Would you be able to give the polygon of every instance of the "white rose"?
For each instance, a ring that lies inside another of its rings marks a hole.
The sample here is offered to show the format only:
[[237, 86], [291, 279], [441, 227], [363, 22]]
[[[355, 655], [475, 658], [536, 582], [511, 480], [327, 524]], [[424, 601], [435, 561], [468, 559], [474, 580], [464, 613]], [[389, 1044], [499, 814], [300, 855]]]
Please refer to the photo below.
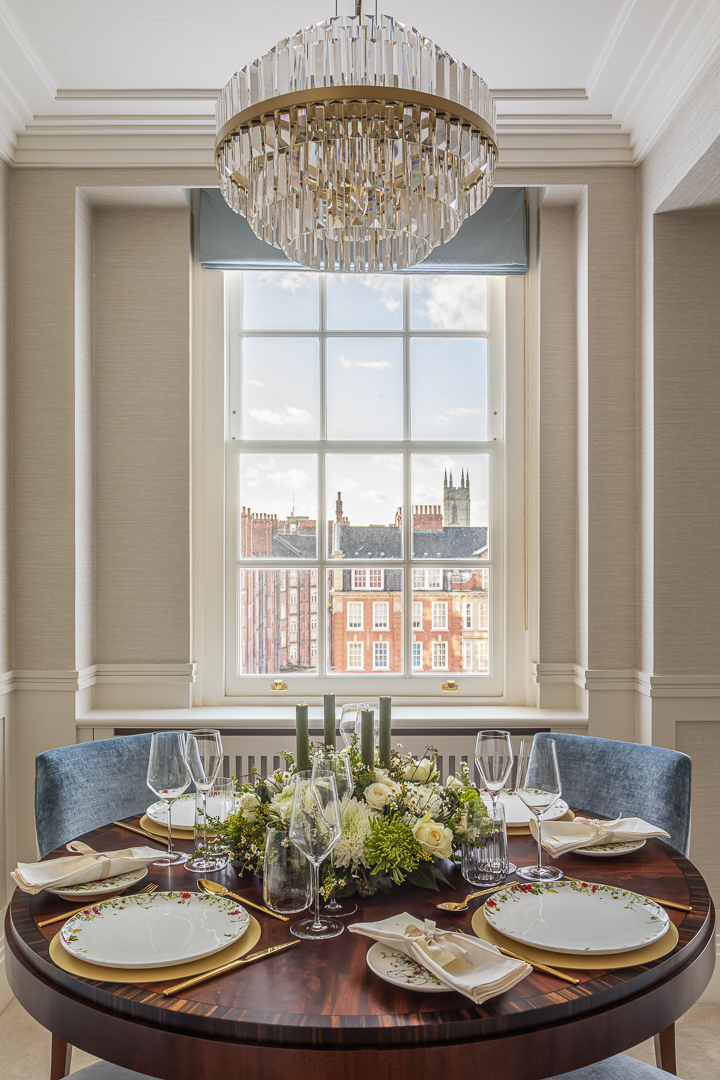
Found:
[[399, 790], [399, 786], [392, 781], [381, 781], [372, 784], [365, 788], [364, 793], [365, 800], [372, 809], [381, 810], [394, 790]]
[[456, 791], [461, 790], [464, 786], [462, 780], [455, 775], [451, 775], [447, 780], [445, 786], [450, 789]]
[[424, 784], [430, 779], [435, 770], [433, 761], [424, 757], [420, 762], [411, 760], [404, 772], [404, 779], [409, 782]]
[[260, 806], [260, 801], [254, 793], [250, 792], [243, 792], [239, 798], [239, 803], [245, 817], [251, 822], [255, 820], [257, 808]]
[[449, 858], [452, 852], [452, 844], [453, 834], [450, 829], [437, 823], [429, 815], [425, 815], [417, 821], [412, 831], [415, 837], [425, 852], [433, 857], [444, 858]]

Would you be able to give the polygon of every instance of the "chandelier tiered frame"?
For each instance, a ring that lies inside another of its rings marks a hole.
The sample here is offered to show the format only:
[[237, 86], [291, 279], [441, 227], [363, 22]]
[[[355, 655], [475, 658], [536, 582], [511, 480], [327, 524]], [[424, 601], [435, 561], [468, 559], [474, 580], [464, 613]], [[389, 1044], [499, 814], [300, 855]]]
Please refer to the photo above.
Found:
[[398, 271], [422, 261], [440, 243], [453, 237], [465, 219], [482, 206], [492, 191], [497, 157], [494, 102], [483, 79], [430, 41], [387, 16], [337, 17], [297, 32], [232, 77], [217, 100], [215, 157], [223, 197], [234, 210], [246, 217], [257, 237], [283, 251], [292, 261], [316, 270], [353, 272]]

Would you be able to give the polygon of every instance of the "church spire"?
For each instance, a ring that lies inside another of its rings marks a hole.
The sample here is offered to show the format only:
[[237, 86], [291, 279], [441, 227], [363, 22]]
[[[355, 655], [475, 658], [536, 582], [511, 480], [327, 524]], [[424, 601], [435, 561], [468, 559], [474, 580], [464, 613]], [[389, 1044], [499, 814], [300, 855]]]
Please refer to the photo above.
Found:
[[465, 483], [467, 493], [469, 498], [470, 487], [469, 474], [469, 468], [466, 473], [466, 485]]
[[464, 469], [465, 468], [461, 469], [461, 489], [464, 489], [465, 485], [465, 482]]
[[447, 489], [448, 485], [447, 469], [445, 469], [444, 476], [444, 489]]

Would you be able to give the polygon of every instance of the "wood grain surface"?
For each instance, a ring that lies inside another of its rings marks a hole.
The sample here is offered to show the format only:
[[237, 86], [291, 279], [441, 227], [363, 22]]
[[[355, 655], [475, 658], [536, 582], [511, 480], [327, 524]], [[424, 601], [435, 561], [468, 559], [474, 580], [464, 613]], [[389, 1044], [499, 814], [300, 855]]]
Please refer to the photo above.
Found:
[[[24, 1007], [57, 1036], [116, 1063], [169, 1080], [197, 1080], [198, 1070], [244, 1068], [257, 1080], [291, 1067], [316, 1080], [342, 1073], [345, 1080], [382, 1066], [393, 1069], [393, 1077], [463, 1076], [483, 1065], [494, 1070], [494, 1080], [535, 1080], [600, 1060], [666, 1029], [697, 1000], [710, 978], [714, 963], [714, 911], [704, 880], [692, 864], [662, 841], [651, 840], [640, 850], [619, 858], [593, 862], [571, 853], [556, 860], [569, 876], [621, 886], [693, 906], [692, 913], [668, 912], [679, 931], [679, 944], [671, 954], [653, 963], [611, 971], [573, 971], [581, 982], [575, 987], [536, 971], [507, 993], [476, 1007], [460, 994], [421, 994], [380, 981], [366, 966], [367, 940], [347, 932], [328, 942], [302, 942], [298, 948], [194, 988], [173, 999], [160, 994], [166, 984], [112, 984], [74, 977], [54, 966], [47, 946], [58, 925], [39, 930], [36, 923], [73, 905], [43, 892], [34, 898], [16, 891], [7, 915], [8, 967], [11, 986]], [[462, 898], [467, 887], [458, 870], [447, 863], [447, 875], [457, 889], [438, 894], [406, 885], [358, 902], [360, 911], [345, 922], [379, 919], [406, 910], [420, 918], [433, 917], [441, 928], [471, 930], [471, 914], [482, 901], [471, 901], [469, 911], [453, 916], [434, 907], [439, 900]], [[250, 899], [262, 902], [261, 882], [230, 867], [212, 877]], [[197, 889], [195, 876], [181, 867], [148, 869], [160, 889]], [[257, 913], [262, 930], [258, 949], [289, 939], [288, 926]], [[98, 850], [121, 846], [128, 836], [110, 825], [82, 838]], [[535, 860], [535, 844], [529, 837], [510, 839], [512, 861], [525, 865]]]

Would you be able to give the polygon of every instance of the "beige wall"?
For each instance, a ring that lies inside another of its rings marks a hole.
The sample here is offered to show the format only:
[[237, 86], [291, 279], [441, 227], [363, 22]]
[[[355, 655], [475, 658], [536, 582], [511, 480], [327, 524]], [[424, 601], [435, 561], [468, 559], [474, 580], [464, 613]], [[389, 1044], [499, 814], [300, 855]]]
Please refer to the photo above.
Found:
[[177, 663], [190, 661], [190, 506], [189, 209], [96, 210], [94, 228], [94, 343], [96, 491], [96, 575], [97, 663]]

